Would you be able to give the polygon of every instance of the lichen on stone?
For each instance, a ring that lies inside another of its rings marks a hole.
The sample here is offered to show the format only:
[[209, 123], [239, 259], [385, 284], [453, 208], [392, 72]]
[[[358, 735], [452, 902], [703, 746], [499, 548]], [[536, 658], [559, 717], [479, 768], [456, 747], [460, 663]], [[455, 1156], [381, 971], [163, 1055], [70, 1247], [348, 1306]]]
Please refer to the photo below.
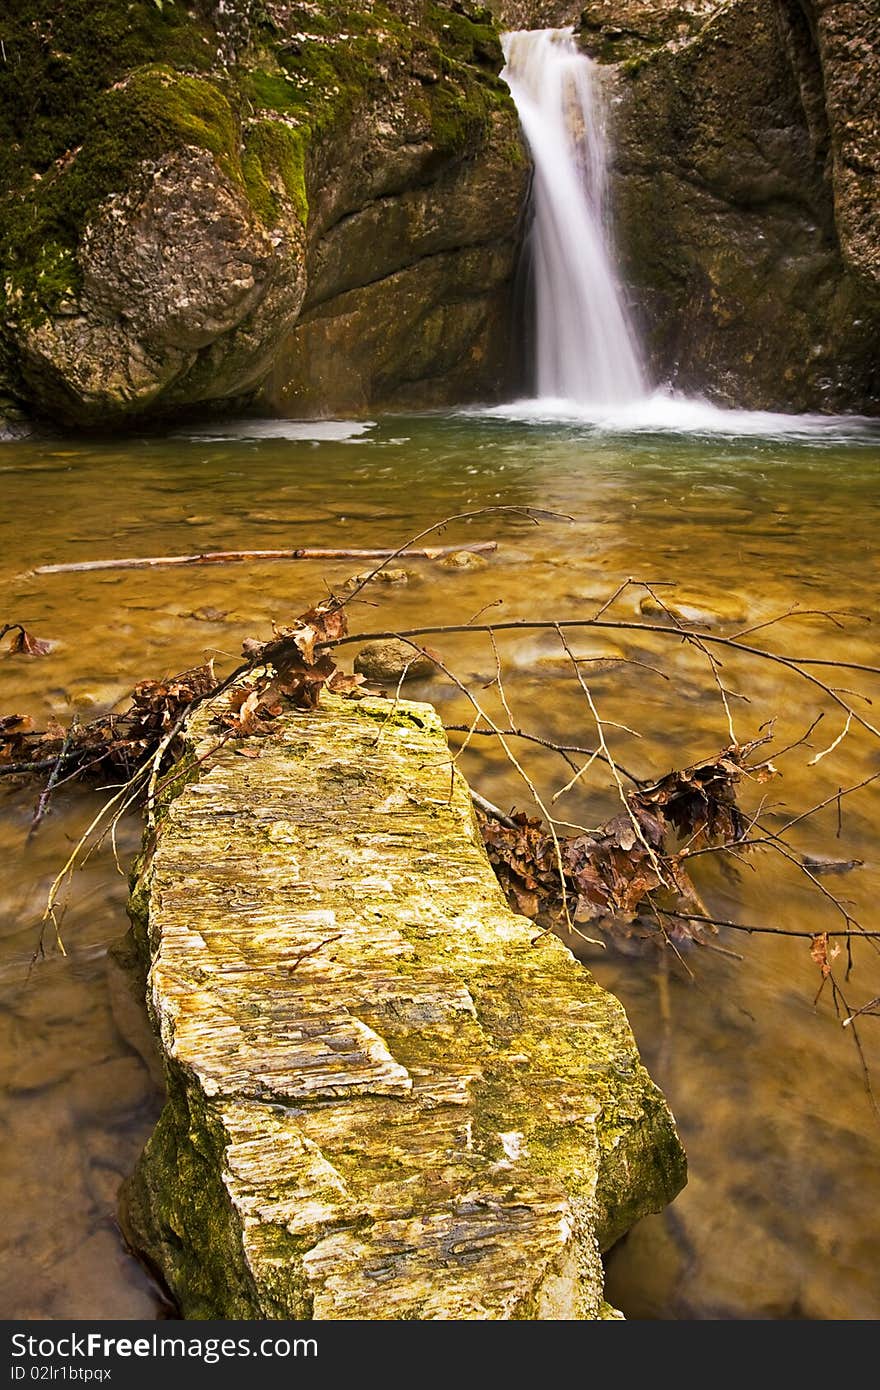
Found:
[[448, 746], [434, 709], [421, 703], [326, 698], [317, 711], [282, 716], [255, 763], [218, 746], [206, 711], [188, 731], [191, 775], [163, 809], [154, 850], [143, 860], [131, 903], [137, 937], [150, 962], [148, 999], [168, 1071], [168, 1106], [123, 1197], [123, 1221], [130, 1239], [164, 1277], [187, 1317], [603, 1318], [601, 1251], [643, 1214], [669, 1201], [684, 1181], [684, 1159], [667, 1106], [642, 1067], [623, 1011], [559, 942], [510, 912], [484, 853], [464, 781], [449, 770]]

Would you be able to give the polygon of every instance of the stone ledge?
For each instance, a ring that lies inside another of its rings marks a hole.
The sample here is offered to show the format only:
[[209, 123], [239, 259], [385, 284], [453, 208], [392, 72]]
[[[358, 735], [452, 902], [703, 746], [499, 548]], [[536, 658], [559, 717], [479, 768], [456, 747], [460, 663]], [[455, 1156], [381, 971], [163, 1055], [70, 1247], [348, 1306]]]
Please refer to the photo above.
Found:
[[131, 900], [135, 932], [150, 960], [148, 1001], [165, 1060], [170, 1099], [123, 1197], [122, 1218], [130, 1241], [163, 1276], [187, 1318], [466, 1319], [604, 1318], [600, 1253], [643, 1215], [667, 1204], [685, 1182], [685, 1159], [667, 1106], [641, 1064], [623, 1009], [558, 942], [509, 910], [484, 853], [464, 780], [452, 771], [443, 729], [429, 704], [325, 698], [316, 712], [284, 715], [251, 760], [230, 744], [215, 752], [208, 711], [191, 723], [188, 780], [167, 808]]

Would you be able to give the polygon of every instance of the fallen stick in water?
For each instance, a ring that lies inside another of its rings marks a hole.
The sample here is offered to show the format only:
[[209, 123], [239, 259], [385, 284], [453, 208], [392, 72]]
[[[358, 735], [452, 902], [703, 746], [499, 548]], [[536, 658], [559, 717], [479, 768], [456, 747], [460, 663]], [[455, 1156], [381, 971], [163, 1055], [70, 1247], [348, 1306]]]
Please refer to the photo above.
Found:
[[382, 549], [298, 548], [294, 549], [208, 552], [189, 555], [126, 558], [45, 565], [37, 567], [28, 573], [38, 575], [120, 569], [128, 569], [229, 563], [252, 560], [379, 560], [387, 558], [422, 558], [432, 560], [462, 551], [477, 553], [491, 552], [497, 550], [497, 541], [486, 541], [450, 546], [398, 550]]

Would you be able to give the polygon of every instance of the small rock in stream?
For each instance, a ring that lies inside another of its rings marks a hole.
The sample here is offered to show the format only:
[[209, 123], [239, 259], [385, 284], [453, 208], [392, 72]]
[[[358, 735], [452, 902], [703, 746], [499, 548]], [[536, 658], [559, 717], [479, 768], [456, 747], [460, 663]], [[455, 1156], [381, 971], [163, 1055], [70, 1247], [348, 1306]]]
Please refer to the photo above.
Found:
[[426, 677], [432, 675], [435, 669], [435, 662], [428, 656], [421, 653], [404, 641], [397, 639], [388, 639], [369, 643], [359, 651], [354, 661], [354, 671], [376, 682], [395, 682]]
[[350, 576], [342, 586], [347, 589], [353, 589], [366, 582], [381, 583], [389, 585], [404, 585], [408, 584], [410, 577], [406, 570], [399, 568], [384, 568], [375, 573], [369, 570]]
[[457, 550], [443, 557], [438, 562], [439, 566], [448, 570], [474, 570], [486, 567], [489, 563], [485, 556], [468, 550]]
[[651, 595], [646, 595], [639, 601], [639, 610], [642, 615], [652, 618], [668, 618], [670, 614], [680, 622], [688, 625], [711, 627], [727, 623], [737, 624], [745, 621], [747, 617], [746, 609], [735, 597], [717, 595], [706, 601], [695, 595], [695, 602], [674, 600], [662, 595], [662, 602]]

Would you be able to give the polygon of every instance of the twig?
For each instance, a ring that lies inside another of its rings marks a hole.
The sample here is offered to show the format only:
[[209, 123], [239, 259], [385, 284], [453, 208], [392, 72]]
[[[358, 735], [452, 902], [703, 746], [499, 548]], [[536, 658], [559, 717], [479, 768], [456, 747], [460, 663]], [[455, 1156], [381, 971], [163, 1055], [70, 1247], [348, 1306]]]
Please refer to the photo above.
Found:
[[851, 1026], [855, 1018], [864, 1015], [874, 1013], [880, 1005], [880, 996], [876, 996], [844, 1019], [842, 1023], [843, 1027]]
[[675, 581], [661, 580], [643, 581], [630, 576], [619, 584], [616, 590], [602, 604], [593, 616], [594, 620], [598, 619], [611, 608], [617, 599], [630, 587], [643, 587], [648, 588], [650, 583], [657, 587], [670, 587], [674, 586]]
[[471, 787], [470, 792], [473, 803], [485, 813], [509, 829], [515, 830], [517, 826], [515, 821], [491, 802]]
[[[880, 676], [880, 668], [857, 663], [810, 658], [791, 658], [714, 634], [703, 632], [693, 633], [664, 625], [621, 620], [566, 619], [561, 622], [550, 620], [514, 620], [490, 625], [494, 631], [525, 631], [594, 628], [651, 633], [664, 637], [698, 636], [701, 641], [760, 658], [785, 667], [808, 683], [816, 686], [853, 718], [861, 727], [880, 739], [880, 730], [851, 708], [836, 690], [802, 667], [810, 665], [821, 665], [842, 669], [863, 671]], [[357, 633], [316, 644], [316, 650], [326, 650], [357, 642], [364, 643], [396, 637], [405, 640], [443, 634], [489, 632], [489, 625], [446, 624], [425, 626], [398, 632]]]
[[[607, 763], [607, 759], [601, 751], [574, 744], [561, 744], [518, 728], [509, 727], [500, 731], [505, 737], [514, 737], [534, 743], [560, 755], [573, 772], [577, 770], [577, 765], [569, 755], [573, 754], [588, 757], [596, 756]], [[620, 772], [638, 788], [645, 786], [645, 779], [638, 777], [617, 760], [616, 764]], [[473, 729], [471, 736], [496, 737], [495, 729]], [[443, 726], [447, 732], [469, 732], [470, 726], [450, 724]]]
[[133, 776], [114, 797], [104, 803], [85, 831], [79, 838], [63, 866], [51, 885], [42, 919], [38, 950], [42, 951], [45, 928], [48, 922], [52, 922], [58, 947], [62, 955], [68, 955], [61, 934], [56, 909], [59, 894], [64, 882], [76, 867], [81, 855], [91, 836], [112, 808], [126, 797], [137, 783], [147, 776], [151, 760], [147, 759], [142, 763]]
[[[689, 914], [665, 908], [661, 910], [668, 916], [687, 921], [704, 922], [719, 927], [725, 927], [751, 934], [773, 935], [810, 940], [814, 940], [815, 932], [751, 924], [700, 914]], [[825, 934], [830, 938], [841, 938], [862, 937], [870, 939], [880, 939], [880, 931], [869, 931], [856, 926], [856, 928], [834, 931], [829, 930]]]
[[663, 876], [658, 859], [654, 850], [647, 840], [625, 792], [615, 763], [605, 738], [603, 722], [596, 707], [590, 690], [579, 669], [577, 661], [564, 635], [561, 626], [557, 624], [556, 629], [561, 643], [572, 664], [579, 683], [586, 698], [596, 725], [601, 749], [605, 756], [618, 790], [619, 796], [637, 838], [645, 849], [652, 866], [662, 881]]
[[[880, 1120], [880, 1109], [873, 1091], [868, 1065], [858, 1032], [852, 1020], [856, 1016], [843, 993], [842, 988], [837, 984], [832, 971], [828, 978], [830, 982], [835, 1011], [839, 1019], [841, 1015], [840, 1003], [849, 1021], [850, 1032], [859, 1057], [865, 1090], [872, 1108], [876, 1117]], [[847, 1024], [845, 1018], [841, 1025]]]
[[[380, 571], [388, 562], [407, 553], [407, 548], [416, 545], [430, 534], [444, 529], [450, 524], [457, 521], [468, 521], [487, 514], [515, 514], [531, 520], [537, 525], [541, 519], [574, 521], [573, 517], [526, 506], [494, 505], [446, 517], [430, 525], [411, 538], [400, 547], [386, 555], [382, 563], [355, 585], [345, 597], [339, 600], [339, 607], [344, 607], [353, 600]], [[447, 554], [459, 549], [473, 549], [474, 547], [457, 546], [445, 548]], [[497, 543], [489, 543], [491, 549], [496, 548]]]
[[643, 585], [654, 600], [668, 616], [676, 628], [686, 634], [686, 640], [697, 647], [708, 661], [712, 676], [721, 697], [727, 721], [729, 736], [732, 744], [739, 743], [734, 727], [726, 690], [719, 675], [721, 664], [713, 653], [709, 651], [696, 635], [686, 629], [673, 609], [647, 584]]
[[852, 721], [852, 713], [850, 713], [847, 718], [844, 728], [829, 746], [808, 760], [807, 766], [814, 766], [837, 748], [849, 732]]
[[330, 560], [345, 559], [358, 560], [389, 559], [398, 557], [411, 558], [438, 559], [459, 550], [481, 553], [494, 552], [497, 548], [497, 541], [483, 541], [452, 546], [430, 547], [418, 549], [403, 547], [396, 550], [382, 549], [359, 549], [302, 547], [290, 549], [223, 551], [169, 556], [137, 557], [44, 565], [31, 570], [30, 574], [41, 575], [98, 571], [233, 563], [247, 561], [282, 560]]
[[147, 788], [145, 809], [148, 829], [154, 829], [156, 820], [155, 811], [158, 780], [162, 763], [175, 738], [182, 732], [188, 716], [192, 711], [192, 707], [188, 706], [181, 713], [157, 745], [150, 761], [150, 773]]
[[33, 838], [46, 813], [53, 790], [58, 782], [65, 758], [76, 735], [79, 726], [77, 717], [74, 716], [60, 751], [44, 788], [39, 797], [28, 832], [27, 842]]
[[[524, 782], [545, 820], [553, 845], [556, 866], [560, 882], [562, 907], [567, 927], [584, 940], [604, 948], [604, 943], [584, 935], [573, 923], [568, 905], [569, 897], [560, 843], [553, 819], [537, 788], [508, 745], [502, 732], [472, 693], [439, 657], [433, 656], [436, 665], [468, 700], [497, 738], [509, 761]], [[404, 640], [418, 652], [431, 656], [425, 649], [402, 634], [387, 634]]]
[[392, 704], [383, 722], [380, 726], [371, 745], [374, 748], [378, 747], [383, 733], [395, 717], [401, 698], [402, 687], [413, 663], [418, 659], [415, 653], [404, 665], [398, 680]]
[[802, 609], [794, 605], [785, 612], [771, 618], [729, 634], [732, 638], [737, 639], [774, 625], [793, 617], [803, 617], [810, 616], [827, 618], [837, 629], [843, 629], [845, 624], [838, 621], [839, 617], [854, 618], [861, 622], [870, 623], [871, 619], [867, 615], [855, 613], [847, 610], [834, 610]]
[[55, 768], [59, 760], [60, 755], [31, 762], [26, 762], [11, 764], [0, 764], [0, 777], [19, 775], [44, 771]]
[[774, 753], [774, 758], [778, 759], [800, 746], [813, 746], [808, 743], [809, 736], [818, 725], [825, 717], [826, 711], [820, 711], [813, 720], [805, 732], [797, 739], [786, 745], [781, 749]]
[[316, 945], [301, 952], [295, 958], [286, 968], [291, 971], [295, 971], [303, 961], [315, 955], [326, 946], [341, 939], [344, 933], [338, 933], [323, 940]]

